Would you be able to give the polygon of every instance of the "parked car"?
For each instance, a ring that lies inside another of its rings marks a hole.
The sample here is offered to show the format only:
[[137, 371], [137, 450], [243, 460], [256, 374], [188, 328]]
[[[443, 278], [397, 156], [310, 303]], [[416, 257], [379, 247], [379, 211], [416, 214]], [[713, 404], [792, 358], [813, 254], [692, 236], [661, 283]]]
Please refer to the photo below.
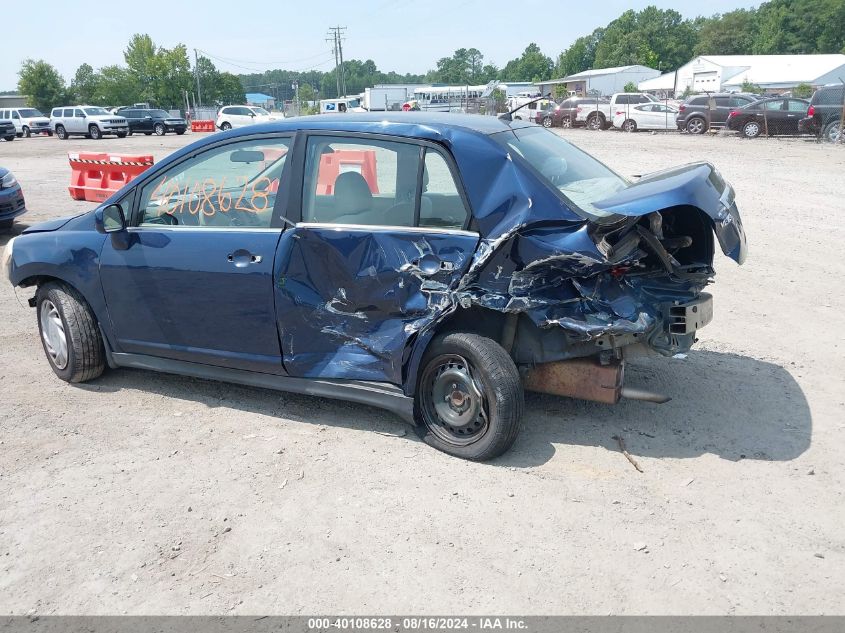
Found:
[[627, 112], [630, 107], [640, 104], [656, 102], [655, 98], [645, 93], [615, 93], [608, 99], [601, 100], [597, 102], [595, 98], [587, 98], [576, 104], [573, 125], [584, 125], [591, 130], [602, 130], [611, 127], [616, 110], [623, 109]]
[[509, 99], [508, 107], [511, 111], [515, 108], [519, 108], [513, 115], [513, 120], [523, 120], [536, 121], [537, 116], [540, 112], [547, 111], [556, 106], [556, 104], [552, 99], [539, 98], [539, 94], [532, 97], [516, 97]]
[[668, 356], [686, 352], [713, 315], [712, 297], [703, 290], [712, 281], [714, 243], [739, 264], [746, 258], [746, 239], [732, 189], [710, 163], [694, 163], [629, 181], [555, 134], [530, 122], [482, 116], [404, 112], [297, 118], [197, 141], [161, 161], [90, 212], [33, 226], [7, 245], [4, 268], [13, 286], [32, 289], [39, 332], [49, 365], [58, 377], [71, 383], [93, 380], [108, 367], [135, 367], [367, 403], [389, 409], [415, 423], [424, 441], [455, 456], [480, 460], [493, 458], [511, 447], [521, 428], [524, 389], [614, 403], [623, 397], [663, 401], [663, 396], [623, 387], [625, 350], [636, 344]]
[[613, 126], [627, 132], [635, 132], [639, 130], [676, 130], [675, 119], [678, 111], [674, 108], [661, 103], [646, 103], [616, 110], [614, 113]]
[[129, 129], [129, 135], [136, 133], [142, 133], [148, 135], [154, 134], [162, 136], [169, 132], [174, 132], [178, 135], [184, 134], [188, 126], [187, 122], [184, 118], [171, 116], [167, 111], [160, 109], [132, 109], [128, 108], [118, 110], [120, 116], [126, 118]]
[[45, 117], [39, 110], [32, 108], [25, 108], [12, 108], [0, 109], [0, 119], [11, 120], [15, 128], [17, 137], [29, 137], [33, 134], [39, 134], [52, 135], [49, 124], [49, 118]]
[[714, 93], [688, 97], [679, 107], [676, 121], [677, 129], [693, 134], [702, 134], [713, 128], [722, 128], [725, 124], [732, 111], [759, 100], [757, 95], [741, 93]]
[[0, 230], [5, 230], [11, 228], [15, 218], [26, 213], [25, 200], [21, 187], [12, 173], [4, 167], [0, 167]]
[[586, 125], [586, 121], [584, 118], [577, 120], [578, 108], [594, 108], [598, 104], [609, 104], [609, 99], [602, 97], [569, 97], [558, 105], [545, 111], [539, 112], [535, 118], [535, 122], [546, 127], [558, 126], [566, 128], [574, 127], [576, 123], [580, 125]]
[[72, 135], [77, 135], [89, 137], [93, 139], [99, 139], [106, 135], [113, 134], [121, 138], [125, 137], [128, 133], [129, 129], [127, 121], [124, 117], [112, 114], [102, 107], [80, 105], [68, 107], [54, 108], [51, 113], [50, 127], [59, 139], [66, 140]]
[[803, 99], [778, 97], [762, 99], [751, 103], [739, 109], [731, 111], [726, 122], [726, 127], [731, 130], [737, 131], [747, 138], [755, 138], [761, 135], [795, 135], [799, 133], [798, 123], [809, 108], [809, 102]]
[[258, 123], [263, 123], [275, 121], [283, 118], [282, 114], [278, 116], [273, 115], [264, 108], [252, 106], [226, 106], [220, 109], [216, 122], [216, 127], [222, 130], [228, 130]]
[[815, 91], [812, 97], [805, 117], [799, 123], [799, 131], [813, 134], [831, 142], [838, 142], [841, 138], [841, 125], [843, 105], [845, 98], [845, 87], [841, 83], [822, 87]]
[[6, 120], [0, 119], [0, 137], [7, 141], [14, 141], [16, 137], [16, 133], [14, 123], [10, 120]]

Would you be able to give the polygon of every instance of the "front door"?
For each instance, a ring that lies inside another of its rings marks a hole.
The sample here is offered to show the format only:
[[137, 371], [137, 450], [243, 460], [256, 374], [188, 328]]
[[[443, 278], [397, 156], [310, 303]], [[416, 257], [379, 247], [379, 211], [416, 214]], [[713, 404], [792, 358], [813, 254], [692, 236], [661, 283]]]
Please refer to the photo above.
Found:
[[85, 121], [85, 115], [82, 109], [77, 108], [72, 110], [72, 117], [66, 120], [67, 130], [68, 132], [79, 133], [87, 132]]
[[101, 255], [101, 280], [119, 351], [270, 373], [283, 373], [276, 323], [273, 290], [273, 265], [281, 230], [278, 216], [283, 205], [281, 192], [288, 191], [286, 163], [290, 137], [264, 137], [260, 139], [231, 141], [218, 145], [148, 177], [139, 185], [129, 230], [109, 235]]
[[277, 260], [276, 303], [285, 370], [292, 376], [368, 380], [402, 384], [407, 347], [419, 331], [450, 307], [450, 293], [465, 272], [479, 242], [478, 234], [466, 230], [470, 217], [450, 155], [432, 145], [393, 141], [369, 136], [333, 136], [314, 134], [306, 141], [302, 195], [290, 217], [298, 223], [282, 234]]

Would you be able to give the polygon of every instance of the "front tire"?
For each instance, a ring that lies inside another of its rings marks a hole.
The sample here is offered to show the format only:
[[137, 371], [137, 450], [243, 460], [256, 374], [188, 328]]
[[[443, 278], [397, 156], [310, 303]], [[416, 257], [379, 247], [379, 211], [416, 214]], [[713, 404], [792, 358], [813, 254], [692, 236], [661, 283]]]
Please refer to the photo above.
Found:
[[14, 221], [14, 219], [10, 220], [6, 220], [0, 221], [0, 231], [3, 231], [11, 229], [13, 225]]
[[493, 340], [479, 335], [466, 333], [453, 333], [433, 341], [424, 357], [415, 402], [415, 417], [419, 423], [416, 430], [425, 443], [448, 454], [470, 460], [481, 461], [492, 459], [506, 452], [513, 444], [521, 429], [524, 404], [524, 396], [519, 374], [513, 361], [505, 350]]
[[544, 128], [551, 128], [553, 123], [552, 118], [547, 116], [542, 119], [542, 124]]
[[57, 125], [56, 128], [55, 133], [57, 137], [61, 140], [67, 140], [68, 136], [66, 130], [62, 125]]
[[102, 133], [98, 126], [93, 124], [88, 127], [90, 138], [94, 140], [98, 140], [102, 138]]
[[570, 116], [566, 116], [562, 118], [561, 123], [562, 128], [569, 129], [573, 127], [573, 124], [572, 119]]
[[603, 129], [605, 125], [604, 118], [600, 115], [592, 115], [586, 120], [586, 125], [587, 129], [595, 131]]
[[51, 367], [58, 377], [66, 382], [77, 383], [93, 379], [101, 375], [105, 367], [105, 356], [103, 342], [97, 321], [87, 303], [78, 291], [61, 283], [52, 282], [39, 286], [36, 297], [39, 332], [44, 350]]
[[8, 142], [14, 141], [16, 139], [16, 135], [12, 135], [10, 136], [5, 136], [4, 139]]
[[124, 138], [126, 137], [128, 133], [126, 132], [119, 132], [117, 133], [116, 134], [117, 138]]
[[23, 126], [22, 131], [22, 136], [25, 138], [30, 138], [31, 136], [31, 131], [29, 127], [27, 126]]

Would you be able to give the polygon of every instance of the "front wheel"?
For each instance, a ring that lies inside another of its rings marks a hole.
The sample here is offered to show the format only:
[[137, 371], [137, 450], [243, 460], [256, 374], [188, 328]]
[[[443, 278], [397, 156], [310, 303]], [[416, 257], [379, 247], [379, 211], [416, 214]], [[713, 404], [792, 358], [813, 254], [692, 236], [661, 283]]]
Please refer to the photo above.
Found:
[[6, 220], [0, 221], [0, 231], [4, 231], [12, 228], [14, 220], [14, 219], [10, 220]]
[[31, 136], [31, 131], [29, 127], [27, 126], [23, 126], [22, 131], [22, 136], [25, 138], [30, 138]]
[[66, 130], [62, 125], [58, 125], [55, 130], [56, 136], [61, 140], [67, 140], [68, 136]]
[[599, 115], [593, 115], [587, 119], [586, 124], [587, 129], [595, 131], [600, 130], [604, 128], [604, 122], [603, 118]]
[[51, 367], [58, 377], [66, 382], [79, 383], [98, 377], [103, 371], [105, 367], [103, 343], [97, 321], [85, 300], [75, 289], [60, 283], [50, 282], [39, 287], [36, 296], [39, 332], [44, 350]]
[[178, 135], [183, 135], [185, 134], [185, 130], [177, 130], [176, 133]]
[[547, 116], [542, 119], [542, 123], [543, 127], [547, 128], [551, 128], [552, 126], [552, 118]]
[[561, 122], [561, 126], [566, 129], [572, 128], [573, 126], [572, 119], [570, 116], [566, 116], [562, 118]]
[[622, 123], [622, 131], [630, 133], [636, 132], [637, 128], [636, 122], [630, 119], [627, 120]]
[[124, 138], [126, 137], [128, 133], [126, 132], [119, 132], [115, 135], [119, 138]]
[[91, 139], [98, 140], [102, 138], [102, 134], [100, 129], [97, 125], [93, 124], [89, 126], [89, 135]]
[[422, 363], [415, 404], [415, 416], [418, 422], [418, 432], [423, 441], [435, 448], [454, 456], [477, 461], [489, 460], [506, 452], [513, 444], [521, 429], [524, 398], [520, 377], [514, 362], [503, 348], [493, 340], [479, 335], [466, 333], [453, 333], [433, 341]]
[[4, 139], [8, 142], [14, 141], [16, 139], [16, 135], [12, 135], [10, 136], [5, 136]]

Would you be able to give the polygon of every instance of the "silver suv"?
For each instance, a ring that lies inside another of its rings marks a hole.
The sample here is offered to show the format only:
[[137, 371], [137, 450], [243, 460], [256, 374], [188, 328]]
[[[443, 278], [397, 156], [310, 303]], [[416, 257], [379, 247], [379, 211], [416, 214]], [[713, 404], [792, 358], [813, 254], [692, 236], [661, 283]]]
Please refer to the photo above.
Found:
[[80, 135], [98, 139], [107, 134], [114, 134], [121, 138], [125, 137], [129, 130], [127, 120], [123, 117], [111, 114], [103, 108], [94, 106], [79, 105], [77, 106], [54, 108], [51, 113], [50, 122], [50, 127], [59, 139], [65, 140], [72, 135]]

